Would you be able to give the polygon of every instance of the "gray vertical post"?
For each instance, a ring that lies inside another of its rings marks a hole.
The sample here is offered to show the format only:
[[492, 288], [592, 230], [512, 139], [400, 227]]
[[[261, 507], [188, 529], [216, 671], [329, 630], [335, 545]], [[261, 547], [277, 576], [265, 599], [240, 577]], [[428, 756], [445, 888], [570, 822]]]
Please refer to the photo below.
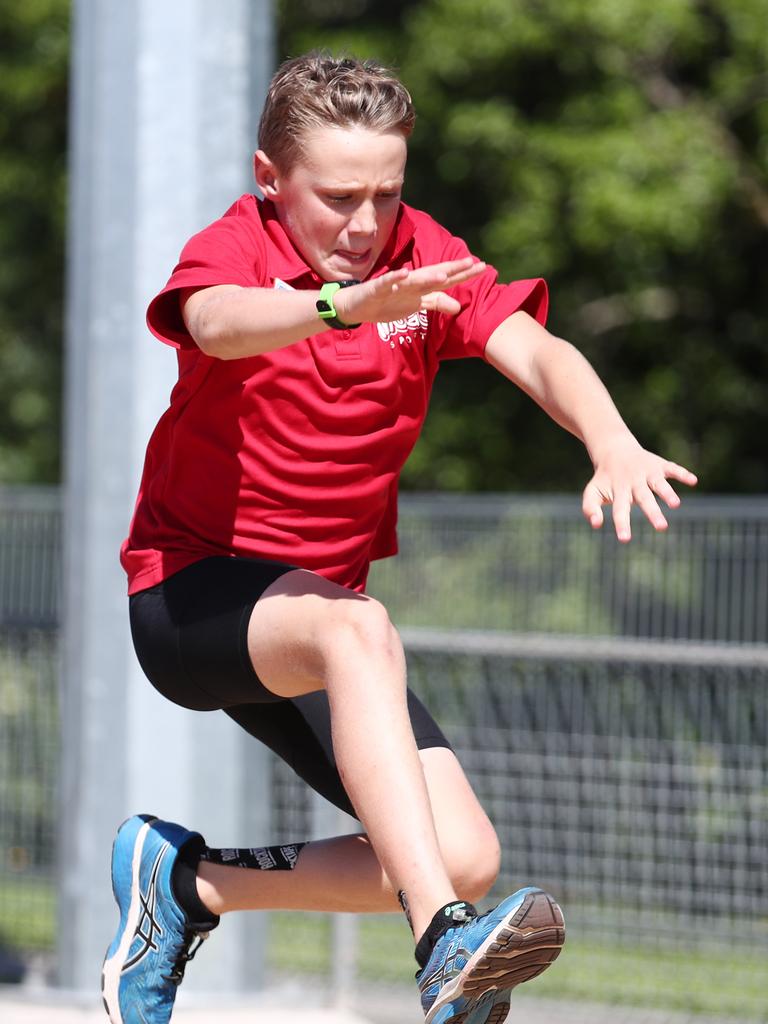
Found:
[[[348, 913], [334, 913], [332, 917], [331, 944], [332, 949], [331, 964], [331, 974], [329, 981], [331, 1002], [336, 1007], [346, 1009], [353, 1005], [357, 970], [357, 955], [359, 947], [359, 915]], [[317, 840], [333, 836], [361, 832], [360, 822], [334, 806], [317, 793], [311, 793], [312, 829], [312, 838]]]
[[[150, 336], [143, 321], [147, 302], [163, 285], [185, 240], [250, 188], [250, 163], [260, 106], [272, 65], [270, 0], [166, 1], [75, 0], [73, 42], [66, 451], [66, 555], [64, 644], [61, 697], [63, 732], [59, 984], [78, 991], [97, 991], [101, 959], [117, 920], [109, 883], [109, 848], [115, 828], [126, 815], [145, 810], [201, 830], [212, 845], [246, 845], [263, 838], [243, 830], [248, 826], [267, 831], [267, 792], [252, 783], [266, 775], [254, 762], [267, 756], [252, 742], [245, 765], [242, 741], [225, 715], [194, 715], [163, 701], [143, 678], [130, 644], [124, 576], [118, 562], [119, 545], [127, 530], [147, 439], [166, 403], [175, 375], [175, 355]], [[261, 957], [253, 918], [243, 915], [215, 934], [190, 973], [184, 990], [234, 992], [258, 986]]]

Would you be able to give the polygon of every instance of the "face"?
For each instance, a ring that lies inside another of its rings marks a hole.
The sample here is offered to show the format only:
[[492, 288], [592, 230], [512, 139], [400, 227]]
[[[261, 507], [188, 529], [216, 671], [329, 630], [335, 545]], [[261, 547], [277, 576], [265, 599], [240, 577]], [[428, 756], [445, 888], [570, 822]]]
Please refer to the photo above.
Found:
[[282, 174], [261, 150], [255, 156], [256, 180], [263, 194], [274, 202], [281, 222], [305, 260], [323, 280], [365, 279], [371, 271], [389, 238], [396, 220], [404, 178], [407, 150], [405, 138], [398, 130], [384, 133], [361, 128], [326, 128], [318, 128], [305, 137], [302, 157], [287, 174]]

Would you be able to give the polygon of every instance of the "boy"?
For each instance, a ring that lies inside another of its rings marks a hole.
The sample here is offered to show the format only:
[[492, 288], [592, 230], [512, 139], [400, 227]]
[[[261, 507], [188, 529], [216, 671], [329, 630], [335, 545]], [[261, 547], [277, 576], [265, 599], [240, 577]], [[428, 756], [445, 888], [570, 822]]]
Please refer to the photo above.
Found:
[[272, 81], [261, 122], [254, 168], [262, 200], [245, 195], [220, 219], [189, 241], [166, 287], [150, 304], [147, 322], [159, 339], [178, 348], [179, 382], [149, 444], [139, 497], [122, 559], [128, 575], [133, 639], [142, 668], [161, 694], [190, 709], [220, 709], [288, 761], [310, 785], [362, 822], [367, 833], [284, 847], [211, 851], [199, 834], [143, 814], [120, 827], [113, 852], [113, 886], [122, 917], [102, 971], [105, 1003], [112, 1022], [166, 1023], [196, 936], [205, 938], [223, 913], [238, 909], [393, 910], [400, 902], [415, 936], [423, 1010], [432, 1024], [497, 1024], [506, 1019], [512, 987], [537, 975], [557, 957], [564, 940], [563, 916], [553, 898], [527, 886], [481, 917], [472, 905], [490, 890], [499, 868], [498, 840], [446, 739], [427, 711], [407, 689], [402, 645], [383, 607], [363, 594], [370, 560], [394, 554], [398, 475], [424, 423], [432, 381], [442, 359], [482, 356], [585, 442], [596, 471], [584, 494], [584, 511], [594, 528], [602, 524], [602, 504], [612, 502], [617, 536], [628, 541], [630, 505], [635, 501], [658, 530], [667, 526], [653, 493], [675, 508], [679, 502], [667, 478], [694, 484], [693, 474], [640, 448], [584, 357], [545, 330], [547, 287], [538, 279], [498, 285], [495, 272], [426, 215], [400, 202], [414, 107], [403, 85], [379, 65], [310, 54], [283, 64]]

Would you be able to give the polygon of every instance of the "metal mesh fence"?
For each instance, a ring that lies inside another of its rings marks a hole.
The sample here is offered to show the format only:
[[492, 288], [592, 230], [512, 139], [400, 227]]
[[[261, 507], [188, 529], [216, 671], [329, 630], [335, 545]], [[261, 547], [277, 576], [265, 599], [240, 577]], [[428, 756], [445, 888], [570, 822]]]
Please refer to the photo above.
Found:
[[559, 498], [445, 497], [408, 495], [402, 504], [400, 519], [400, 558], [375, 564], [370, 586], [399, 625], [491, 629], [515, 632], [751, 643], [768, 643], [768, 501], [764, 498], [688, 498], [680, 510], [669, 514], [671, 528], [666, 534], [655, 533], [638, 514], [633, 519], [634, 538], [630, 545], [618, 545], [610, 525], [595, 533], [586, 526], [577, 500]]
[[[734, 659], [727, 648], [709, 648], [703, 665], [691, 650], [666, 644], [610, 644], [570, 651], [571, 643], [517, 645], [514, 638], [407, 630], [410, 682], [440, 719], [498, 831], [505, 857], [494, 895], [500, 898], [524, 884], [539, 884], [557, 895], [566, 911], [569, 934], [567, 954], [525, 993], [529, 1000], [549, 1000], [547, 1020], [565, 1020], [573, 1001], [707, 1015], [715, 1019], [765, 1020], [768, 936], [768, 652], [744, 651]], [[372, 917], [360, 923], [356, 962], [358, 986], [371, 977], [378, 962], [392, 984], [406, 976], [412, 963], [409, 939], [398, 921]], [[301, 807], [302, 788], [281, 764], [274, 766], [283, 806]], [[328, 970], [327, 964], [314, 961], [314, 971]], [[309, 827], [310, 817], [290, 825]]]
[[32, 948], [45, 948], [52, 942], [54, 905], [53, 874], [55, 865], [56, 789], [58, 770], [58, 721], [56, 693], [56, 641], [50, 632], [38, 630], [14, 631], [2, 629], [0, 633], [0, 941]]
[[522, 658], [487, 639], [484, 654], [462, 652], [460, 637], [451, 637], [452, 655], [439, 635], [428, 638], [410, 637], [411, 674], [428, 700], [445, 703], [444, 682], [451, 679], [450, 700], [443, 718], [501, 833], [507, 857], [502, 889], [533, 876], [562, 895], [578, 932], [613, 942], [647, 942], [694, 949], [715, 945], [768, 948], [768, 792], [764, 786], [768, 770], [766, 676], [768, 656], [755, 654], [752, 663], [732, 665], [725, 650], [720, 661], [700, 666], [667, 650], [662, 664], [625, 657], [621, 642], [587, 656], [569, 657], [567, 647]]
[[59, 737], [57, 686], [57, 670], [60, 558], [60, 500], [56, 489], [17, 489], [0, 491], [0, 981], [15, 979], [17, 968], [16, 948], [28, 953], [52, 948], [55, 912], [55, 847]]
[[41, 630], [56, 630], [59, 622], [61, 562], [61, 520], [59, 492], [57, 488], [35, 487], [0, 488], [0, 627], [20, 633], [26, 629]]
[[[375, 566], [370, 589], [387, 604], [406, 641], [411, 682], [444, 726], [501, 836], [505, 856], [497, 896], [532, 881], [551, 889], [562, 901], [570, 928], [567, 953], [519, 999], [533, 1022], [572, 1019], [577, 1006], [594, 1022], [607, 1006], [613, 1022], [620, 1007], [637, 1007], [633, 1021], [677, 1019], [766, 1021], [768, 914], [768, 501], [733, 499], [689, 501], [666, 535], [657, 536], [637, 522], [634, 544], [620, 547], [608, 532], [592, 534], [581, 519], [577, 504], [556, 499], [436, 499], [416, 496], [401, 502], [401, 558]], [[56, 632], [60, 564], [58, 499], [55, 492], [0, 493], [0, 938], [27, 952], [49, 948], [53, 936], [57, 750]], [[387, 983], [375, 1001], [374, 1017], [405, 1022], [420, 1019], [412, 993], [412, 944], [400, 916], [360, 918], [270, 914], [271, 975], [345, 991], [353, 1002], [374, 983]], [[302, 839], [318, 832], [318, 802], [282, 763], [273, 763], [274, 841]]]

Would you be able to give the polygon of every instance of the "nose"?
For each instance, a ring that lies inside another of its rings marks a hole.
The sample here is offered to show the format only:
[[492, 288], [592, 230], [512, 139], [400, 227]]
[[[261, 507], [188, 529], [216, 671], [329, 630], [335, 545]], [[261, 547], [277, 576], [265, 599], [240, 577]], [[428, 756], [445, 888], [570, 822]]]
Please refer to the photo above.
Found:
[[351, 234], [371, 237], [375, 235], [377, 222], [375, 204], [370, 200], [364, 200], [356, 208], [350, 221], [348, 230]]

